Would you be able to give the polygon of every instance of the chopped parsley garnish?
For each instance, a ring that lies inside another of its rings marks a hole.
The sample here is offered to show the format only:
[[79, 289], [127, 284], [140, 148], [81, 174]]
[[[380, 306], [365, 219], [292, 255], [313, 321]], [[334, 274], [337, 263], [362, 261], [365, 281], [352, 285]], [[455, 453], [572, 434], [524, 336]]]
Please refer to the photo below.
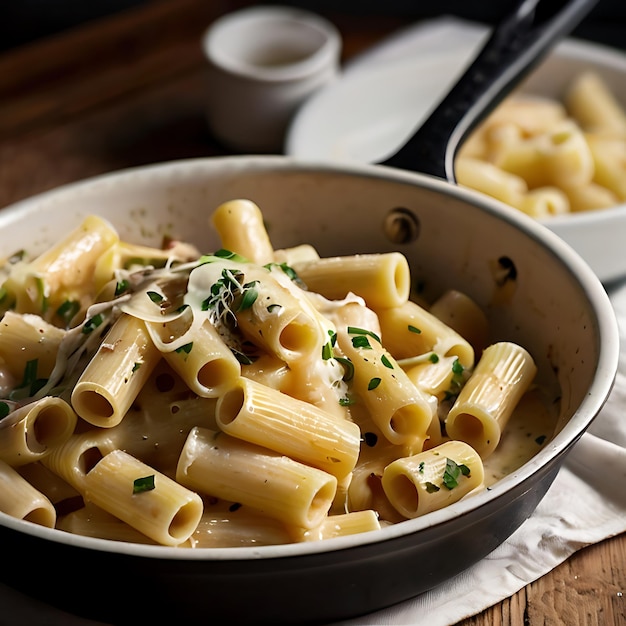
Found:
[[246, 258], [238, 254], [228, 250], [224, 249], [220, 249], [214, 252], [213, 256], [222, 259], [226, 259], [238, 262], [246, 263], [249, 262]]
[[56, 313], [63, 321], [66, 327], [67, 328], [74, 317], [80, 309], [80, 302], [67, 300], [58, 307]]
[[188, 355], [191, 351], [193, 347], [193, 342], [191, 342], [178, 347], [175, 351], [176, 353], [181, 354]]
[[391, 369], [395, 369], [393, 365], [389, 359], [384, 353], [381, 357], [381, 361], [383, 365], [387, 368]]
[[431, 482], [424, 482], [425, 485], [427, 493], [435, 493], [439, 491], [440, 491], [440, 487]]
[[368, 384], [368, 391], [374, 390], [375, 389], [379, 386], [381, 382], [381, 378], [377, 377], [372, 377], [374, 378], [371, 378]]
[[353, 379], [354, 373], [354, 365], [350, 359], [343, 357], [335, 357], [337, 361], [344, 367], [345, 373], [343, 377], [343, 382], [348, 382]]
[[38, 363], [38, 359], [28, 360], [25, 366], [22, 381], [9, 395], [9, 400], [19, 400], [33, 396], [47, 383], [47, 379], [42, 379], [37, 377]]
[[333, 350], [331, 342], [330, 341], [328, 342], [322, 346], [322, 360], [328, 360], [332, 358], [333, 356]]
[[424, 471], [425, 464], [424, 461], [421, 461], [419, 464], [418, 468], [418, 472], [421, 473], [425, 472]]
[[421, 334], [421, 329], [409, 324], [408, 327], [409, 332], [419, 334]]
[[365, 335], [359, 335], [352, 338], [353, 347], [357, 348], [368, 349], [373, 349], [368, 339]]
[[435, 352], [431, 353], [429, 357], [429, 361], [434, 364], [439, 362], [439, 357]]
[[156, 304], [160, 304], [163, 302], [164, 298], [162, 295], [157, 292], [153, 291], [148, 291], [147, 294], [151, 301]]
[[355, 404], [355, 400], [347, 396], [344, 397], [339, 399], [339, 405], [345, 407]]
[[150, 474], [149, 476], [138, 478], [134, 480], [133, 485], [133, 494], [136, 494], [153, 490], [155, 489], [155, 476]]
[[104, 317], [100, 314], [98, 314], [93, 317], [87, 320], [84, 324], [82, 330], [82, 334], [88, 334], [92, 332], [102, 324]]
[[116, 285], [114, 294], [116, 298], [125, 292], [129, 289], [130, 285], [129, 281], [125, 279], [124, 279], [116, 283]]
[[347, 332], [352, 335], [369, 336], [375, 339], [379, 343], [381, 343], [380, 337], [372, 331], [351, 326], [347, 326]]
[[447, 457], [446, 462], [443, 479], [443, 484], [450, 490], [458, 486], [458, 480], [461, 475], [468, 477], [470, 473], [470, 469], [464, 464], [458, 464], [453, 460]]

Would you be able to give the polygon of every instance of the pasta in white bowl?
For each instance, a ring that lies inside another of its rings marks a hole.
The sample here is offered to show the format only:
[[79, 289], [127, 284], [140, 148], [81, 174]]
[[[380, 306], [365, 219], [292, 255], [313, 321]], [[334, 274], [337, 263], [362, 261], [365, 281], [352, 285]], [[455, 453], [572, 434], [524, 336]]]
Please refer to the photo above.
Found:
[[[585, 263], [556, 237], [479, 195], [427, 177], [375, 167], [319, 168], [270, 157], [183, 161], [114, 174], [61, 189], [9, 208], [0, 215], [5, 276], [0, 347], [6, 373], [0, 452], [7, 480], [32, 486], [39, 495], [0, 513], [0, 533], [22, 550], [36, 548], [79, 569], [97, 560], [96, 573], [67, 587], [36, 570], [25, 575], [23, 559], [12, 561], [9, 585], [28, 579], [30, 593], [81, 614], [115, 622], [165, 617], [196, 623], [205, 619], [207, 601], [215, 619], [228, 619], [237, 597], [247, 599], [236, 615], [241, 622], [293, 623], [295, 611], [308, 607], [295, 621], [340, 619], [415, 595], [481, 558], [509, 535], [532, 511], [557, 473], [560, 461], [592, 419], [608, 393], [617, 363], [616, 326], [604, 289]], [[60, 406], [40, 407], [35, 440], [19, 412], [50, 399]], [[159, 602], [129, 603], [138, 582], [159, 588]], [[94, 600], [112, 566], [119, 584], [105, 606]], [[423, 559], [433, 563], [431, 576], [421, 581], [404, 573]], [[10, 437], [20, 427], [31, 447], [16, 454]], [[11, 352], [18, 339], [28, 357], [12, 363]], [[461, 402], [454, 425], [448, 416], [457, 396]], [[377, 589], [381, 574], [393, 591]]]

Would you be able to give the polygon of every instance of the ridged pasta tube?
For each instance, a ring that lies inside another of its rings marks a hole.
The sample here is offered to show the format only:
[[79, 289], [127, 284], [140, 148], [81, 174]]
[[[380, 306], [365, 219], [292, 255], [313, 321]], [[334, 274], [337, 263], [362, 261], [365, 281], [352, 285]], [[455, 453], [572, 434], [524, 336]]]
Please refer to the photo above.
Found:
[[169, 364], [196, 394], [205, 398], [214, 398], [220, 396], [233, 386], [241, 375], [241, 365], [230, 349], [224, 342], [215, 328], [208, 320], [200, 320], [200, 323], [194, 323], [180, 336], [174, 331], [178, 321], [163, 323], [146, 322], [146, 326], [151, 337]]
[[252, 380], [241, 378], [236, 386], [219, 399], [216, 406], [216, 421], [221, 430], [237, 438], [262, 446], [323, 470], [333, 475], [339, 480], [348, 475], [354, 468], [358, 459], [360, 447], [360, 429], [356, 424], [346, 419], [337, 418], [311, 404], [299, 400]]
[[8, 515], [54, 529], [56, 521], [56, 511], [49, 499], [37, 490], [12, 467], [0, 460], [0, 510]]
[[394, 359], [381, 344], [378, 337], [364, 329], [355, 328], [348, 325], [342, 325], [337, 327], [337, 345], [341, 352], [352, 364], [354, 370], [352, 379], [349, 384], [352, 392], [367, 408], [374, 422], [383, 434], [391, 443], [422, 446], [436, 408], [435, 398], [427, 395], [417, 388]]
[[464, 368], [473, 368], [475, 356], [473, 346], [456, 331], [436, 317], [431, 313], [413, 301], [408, 301], [401, 306], [376, 310], [379, 319], [383, 341], [386, 348], [397, 359], [404, 359], [435, 352], [442, 356], [456, 355]]
[[91, 424], [108, 429], [118, 424], [121, 420], [161, 358], [161, 354], [154, 345], [142, 320], [126, 314], [122, 314], [107, 334], [102, 344], [81, 375], [72, 392], [71, 402], [78, 415]]
[[73, 433], [77, 420], [76, 414], [70, 405], [62, 399], [57, 397], [47, 396], [41, 399], [16, 409], [0, 422], [0, 458], [11, 466], [16, 467], [39, 460], [48, 454], [52, 449], [68, 440]]
[[[114, 450], [102, 458], [85, 476], [85, 498], [160, 544], [171, 546], [179, 545], [189, 539], [197, 527], [203, 511], [203, 504], [199, 495], [130, 455], [121, 450]], [[135, 488], [137, 481], [153, 478], [153, 488], [138, 492]]]
[[327, 257], [309, 261], [295, 263], [293, 267], [299, 277], [307, 286], [309, 290], [318, 293], [330, 299], [341, 299], [351, 292], [363, 298], [368, 306], [374, 308], [381, 308], [399, 306], [408, 300], [410, 289], [410, 269], [406, 257], [398, 252], [375, 254], [363, 254], [351, 256]]
[[248, 443], [226, 434], [196, 427], [191, 430], [180, 457], [176, 475], [177, 481], [196, 491], [255, 508], [274, 518], [299, 528], [312, 528], [319, 525], [331, 506], [337, 487], [337, 479], [328, 473], [257, 445]]
[[457, 501], [482, 484], [484, 479], [484, 471], [481, 458], [468, 444], [460, 441], [448, 441], [430, 450], [408, 457], [398, 459], [389, 464], [384, 470], [382, 478], [382, 486], [392, 505], [406, 518], [414, 518], [445, 507]]
[[477, 366], [459, 394], [445, 421], [447, 433], [451, 438], [467, 442], [484, 458], [493, 452], [499, 443], [502, 432], [519, 401], [532, 383], [536, 373], [536, 366], [530, 354], [523, 347], [511, 342], [499, 342], [486, 348]]
[[236, 253], [257, 264], [264, 265], [274, 260], [274, 250], [264, 225], [262, 212], [255, 203], [247, 199], [235, 199], [224, 203], [217, 207], [211, 217], [212, 223], [220, 238], [222, 247], [227, 250]]

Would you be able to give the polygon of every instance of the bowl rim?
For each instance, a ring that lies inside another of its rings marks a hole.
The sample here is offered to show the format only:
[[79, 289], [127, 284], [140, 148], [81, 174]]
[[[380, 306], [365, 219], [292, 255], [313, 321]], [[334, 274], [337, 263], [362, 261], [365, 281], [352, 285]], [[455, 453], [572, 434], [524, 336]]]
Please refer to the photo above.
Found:
[[616, 317], [608, 296], [600, 281], [580, 255], [559, 237], [536, 220], [515, 209], [477, 192], [431, 176], [378, 165], [299, 161], [288, 156], [244, 156], [204, 157], [165, 162], [113, 171], [66, 184], [13, 203], [0, 211], [0, 227], [22, 220], [24, 215], [37, 212], [41, 203], [62, 201], [64, 195], [72, 195], [102, 185], [120, 184], [132, 186], [153, 178], [175, 174], [196, 174], [219, 168], [232, 168], [239, 172], [296, 171], [300, 173], [337, 173], [415, 185], [476, 205], [479, 209], [515, 226], [525, 234], [548, 248], [580, 285], [597, 318], [599, 345], [596, 373], [585, 398], [564, 427], [548, 444], [516, 471], [497, 481], [489, 489], [424, 516], [390, 525], [378, 530], [320, 541], [253, 547], [205, 548], [184, 549], [173, 547], [122, 542], [83, 536], [45, 527], [0, 513], [0, 526], [43, 540], [83, 549], [151, 559], [174, 561], [233, 561], [282, 559], [333, 552], [388, 542], [461, 518], [489, 503], [494, 502], [567, 453], [583, 434], [604, 405], [614, 384], [619, 360], [619, 331]]

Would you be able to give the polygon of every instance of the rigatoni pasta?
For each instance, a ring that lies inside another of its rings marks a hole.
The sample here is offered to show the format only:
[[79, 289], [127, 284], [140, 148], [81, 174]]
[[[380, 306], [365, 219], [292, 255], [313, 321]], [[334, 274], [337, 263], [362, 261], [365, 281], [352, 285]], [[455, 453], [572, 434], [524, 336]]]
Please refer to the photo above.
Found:
[[[399, 252], [322, 258], [310, 243], [274, 250], [259, 207], [248, 199], [235, 199], [219, 206], [210, 218], [222, 247], [207, 255], [180, 241], [159, 250], [120, 240], [112, 226], [94, 216], [86, 220], [53, 249], [32, 260], [17, 255], [3, 266], [6, 310], [0, 326], [0, 471], [12, 488], [28, 486], [18, 507], [0, 503], [6, 513], [82, 535], [190, 549], [329, 540], [354, 533], [369, 532], [447, 506], [486, 487], [484, 464], [491, 464], [490, 481], [499, 439], [507, 436], [507, 421], [528, 403], [522, 402], [536, 375], [532, 358], [522, 347], [508, 343], [490, 344], [489, 319], [477, 304], [460, 291], [445, 292], [430, 306], [410, 301], [411, 272], [406, 257]], [[70, 286], [69, 258], [94, 270]], [[510, 127], [499, 136], [501, 147], [517, 138]], [[53, 315], [45, 307], [49, 297], [60, 303]], [[10, 355], [18, 350], [25, 356], [8, 364]], [[82, 262], [78, 250], [91, 241]]]
[[616, 205], [626, 199], [626, 190], [623, 182], [626, 177], [626, 105], [618, 100], [603, 77], [597, 71], [583, 71], [571, 81], [559, 100], [516, 94], [504, 100], [488, 118], [481, 123], [458, 152], [455, 168], [458, 183], [492, 196], [538, 219], [575, 212], [601, 209]]

